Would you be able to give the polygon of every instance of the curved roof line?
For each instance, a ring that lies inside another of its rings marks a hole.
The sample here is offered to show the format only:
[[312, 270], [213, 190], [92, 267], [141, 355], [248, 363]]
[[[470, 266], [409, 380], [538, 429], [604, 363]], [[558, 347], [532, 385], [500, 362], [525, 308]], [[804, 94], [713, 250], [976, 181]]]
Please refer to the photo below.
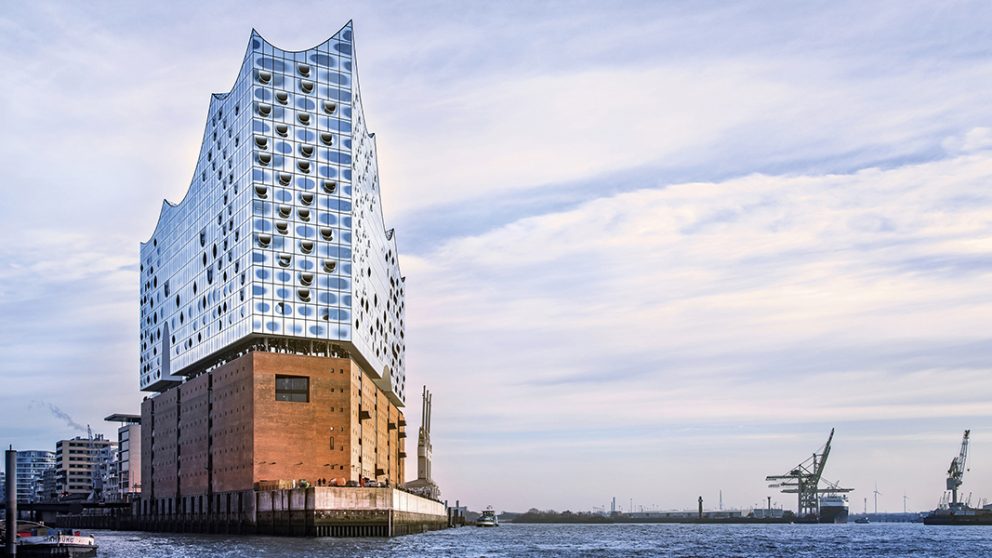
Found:
[[[201, 146], [192, 172], [192, 176], [185, 193], [180, 201], [173, 203], [163, 198], [157, 222], [151, 234], [146, 241], [139, 243], [143, 245], [148, 244], [155, 236], [167, 212], [179, 207], [184, 203], [191, 193], [193, 185], [196, 181], [197, 170], [207, 144], [206, 140], [209, 131], [210, 115], [213, 111], [214, 104], [225, 100], [234, 90], [239, 80], [244, 76], [245, 66], [250, 59], [250, 55], [254, 50], [252, 43], [256, 38], [263, 43], [283, 52], [295, 54], [313, 50], [335, 39], [345, 31], [353, 27], [353, 19], [349, 21], [327, 39], [308, 49], [297, 51], [291, 51], [280, 48], [267, 40], [254, 28], [252, 29], [242, 62], [233, 84], [227, 92], [211, 94], [201, 142]], [[357, 66], [353, 73], [357, 74]]]
[[[287, 53], [296, 54], [311, 51], [335, 39], [344, 31], [353, 27], [353, 20], [350, 20], [333, 34], [325, 40], [309, 48], [295, 51], [284, 49], [275, 45], [269, 41], [256, 30], [258, 29], [252, 28], [251, 37], [260, 39], [263, 43], [281, 51]], [[251, 45], [249, 41], [249, 52]]]
[[[385, 213], [382, 201], [381, 184], [379, 184], [375, 192], [379, 209], [380, 224], [396, 258], [396, 268], [398, 273], [402, 278], [402, 273], [399, 261], [399, 252], [394, 228], [387, 229], [385, 221]], [[368, 121], [364, 113], [364, 102], [359, 102], [357, 106], [361, 111], [362, 121], [366, 123], [364, 127], [366, 137], [370, 140], [372, 149], [374, 169], [374, 176], [379, 178], [377, 139], [375, 132], [369, 132]], [[352, 52], [352, 97], [360, 95], [359, 71], [358, 66], [357, 47], [353, 41]], [[353, 21], [349, 21], [346, 27], [351, 26]], [[357, 105], [353, 101], [353, 111]]]

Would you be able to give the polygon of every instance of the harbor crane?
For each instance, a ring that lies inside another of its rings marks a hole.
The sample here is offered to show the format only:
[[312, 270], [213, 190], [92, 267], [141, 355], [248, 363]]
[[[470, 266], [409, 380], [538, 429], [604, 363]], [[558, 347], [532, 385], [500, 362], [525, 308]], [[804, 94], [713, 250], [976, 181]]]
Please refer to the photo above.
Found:
[[781, 493], [798, 494], [798, 520], [816, 521], [819, 517], [819, 494], [824, 493], [850, 493], [853, 489], [839, 487], [836, 483], [826, 481], [827, 487], [820, 487], [823, 472], [830, 452], [834, 430], [832, 428], [826, 444], [810, 457], [785, 474], [767, 476], [766, 481], [775, 483], [768, 486], [772, 488], [782, 488]]
[[958, 488], [962, 485], [964, 472], [966, 471], [966, 464], [970, 434], [970, 430], [965, 430], [963, 437], [959, 455], [953, 459], [948, 470], [948, 476], [946, 482], [946, 488], [951, 491], [952, 495], [951, 505], [956, 507], [958, 503]]

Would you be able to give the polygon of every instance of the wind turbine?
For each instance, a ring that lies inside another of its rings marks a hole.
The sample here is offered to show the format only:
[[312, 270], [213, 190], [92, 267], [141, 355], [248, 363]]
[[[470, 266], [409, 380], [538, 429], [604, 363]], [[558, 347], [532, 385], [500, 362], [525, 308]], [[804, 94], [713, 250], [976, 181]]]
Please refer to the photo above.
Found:
[[875, 488], [873, 492], [874, 496], [874, 512], [876, 515], [878, 514], [877, 499], [879, 495], [883, 495], [877, 489], [877, 484], [876, 482], [875, 487]]

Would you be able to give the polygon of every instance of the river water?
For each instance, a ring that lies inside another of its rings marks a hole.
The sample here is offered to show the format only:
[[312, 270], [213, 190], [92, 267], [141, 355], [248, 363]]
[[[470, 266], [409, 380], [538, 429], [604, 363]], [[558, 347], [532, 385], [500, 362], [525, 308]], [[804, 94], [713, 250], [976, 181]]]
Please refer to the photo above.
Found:
[[293, 557], [533, 557], [544, 556], [621, 557], [640, 556], [765, 558], [832, 557], [854, 558], [909, 557], [992, 558], [992, 527], [943, 527], [918, 524], [824, 525], [521, 525], [505, 524], [495, 529], [468, 527], [388, 539], [315, 539], [213, 535], [180, 535], [153, 533], [94, 531], [100, 548], [98, 556], [106, 558], [117, 557], [155, 558], [160, 557]]

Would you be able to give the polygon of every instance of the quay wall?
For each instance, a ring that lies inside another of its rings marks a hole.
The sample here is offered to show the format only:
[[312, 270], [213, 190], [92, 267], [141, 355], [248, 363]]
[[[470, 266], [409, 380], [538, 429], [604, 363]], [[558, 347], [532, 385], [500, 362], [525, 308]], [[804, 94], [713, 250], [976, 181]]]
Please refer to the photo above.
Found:
[[305, 488], [239, 492], [212, 495], [204, 505], [194, 505], [189, 508], [161, 510], [139, 500], [134, 503], [129, 513], [123, 510], [97, 515], [60, 515], [56, 522], [58, 526], [75, 528], [178, 532], [256, 534], [310, 537], [386, 537], [417, 533], [449, 527], [449, 517], [444, 504], [393, 488], [311, 487]]

